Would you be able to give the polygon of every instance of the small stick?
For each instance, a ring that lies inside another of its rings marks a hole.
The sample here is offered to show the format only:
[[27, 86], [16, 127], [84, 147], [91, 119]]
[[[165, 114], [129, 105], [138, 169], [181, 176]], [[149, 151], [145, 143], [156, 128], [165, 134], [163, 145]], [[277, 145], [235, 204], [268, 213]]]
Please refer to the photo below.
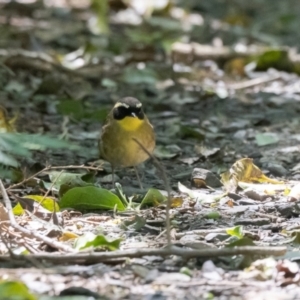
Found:
[[92, 167], [81, 165], [75, 166], [77, 165], [70, 165], [68, 166], [48, 166], [43, 169], [42, 170], [27, 178], [26, 178], [20, 182], [12, 185], [7, 188], [7, 190], [10, 190], [17, 187], [22, 185], [32, 179], [36, 177], [44, 172], [51, 170], [60, 169], [80, 169], [93, 170], [97, 171], [101, 170], [100, 167]]
[[258, 85], [270, 82], [281, 78], [281, 75], [274, 75], [276, 76], [268, 77], [261, 77], [248, 80], [244, 82], [241, 82], [234, 84], [229, 85], [229, 89], [238, 90], [249, 88]]
[[171, 246], [171, 234], [170, 217], [171, 197], [171, 190], [170, 185], [168, 179], [166, 175], [166, 172], [164, 168], [160, 162], [140, 143], [136, 138], [132, 139], [142, 148], [144, 152], [148, 154], [148, 155], [152, 160], [155, 167], [160, 171], [165, 187], [167, 191], [168, 199], [167, 198], [166, 217], [166, 228], [167, 242], [168, 246]]
[[25, 235], [31, 237], [33, 237], [43, 242], [52, 247], [62, 251], [65, 252], [72, 252], [72, 253], [76, 252], [74, 249], [61, 243], [51, 239], [51, 238], [42, 235], [36, 232], [31, 231], [21, 226], [16, 222], [10, 200], [3, 184], [1, 178], [0, 180], [0, 188], [5, 206], [6, 207], [10, 222], [10, 225], [15, 229], [21, 232]]
[[[156, 249], [141, 249], [119, 250], [108, 252], [89, 252], [64, 254], [46, 253], [31, 254], [27, 255], [29, 258], [33, 258], [40, 261], [40, 260], [58, 264], [63, 263], [78, 263], [82, 264], [91, 263], [109, 262], [117, 259], [136, 258], [146, 256], [164, 256], [162, 257], [173, 255], [179, 256], [185, 259], [198, 258], [213, 258], [223, 256], [248, 255], [269, 256], [281, 256], [285, 254], [287, 249], [286, 247], [254, 246], [245, 246], [232, 248], [210, 249], [204, 249], [200, 250], [192, 249], [184, 249], [174, 246]], [[9, 256], [5, 255], [0, 256], [0, 262], [9, 260]], [[23, 259], [23, 255], [18, 255], [19, 259]]]

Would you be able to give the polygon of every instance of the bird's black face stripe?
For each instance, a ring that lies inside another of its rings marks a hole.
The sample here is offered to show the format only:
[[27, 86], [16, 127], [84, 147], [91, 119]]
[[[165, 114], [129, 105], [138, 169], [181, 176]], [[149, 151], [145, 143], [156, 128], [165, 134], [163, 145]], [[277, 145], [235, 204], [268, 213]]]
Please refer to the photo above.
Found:
[[141, 107], [132, 107], [118, 106], [113, 109], [113, 115], [114, 119], [119, 120], [121, 120], [125, 118], [126, 117], [134, 117], [133, 114], [139, 119], [142, 120], [144, 119], [144, 113]]

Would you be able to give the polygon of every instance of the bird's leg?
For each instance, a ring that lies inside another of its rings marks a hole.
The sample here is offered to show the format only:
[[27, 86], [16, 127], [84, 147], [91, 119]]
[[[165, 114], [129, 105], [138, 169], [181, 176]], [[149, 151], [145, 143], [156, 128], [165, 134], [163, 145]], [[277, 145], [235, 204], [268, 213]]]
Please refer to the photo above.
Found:
[[137, 167], [135, 165], [134, 168], [139, 184], [141, 189], [143, 190], [143, 186], [141, 182]]

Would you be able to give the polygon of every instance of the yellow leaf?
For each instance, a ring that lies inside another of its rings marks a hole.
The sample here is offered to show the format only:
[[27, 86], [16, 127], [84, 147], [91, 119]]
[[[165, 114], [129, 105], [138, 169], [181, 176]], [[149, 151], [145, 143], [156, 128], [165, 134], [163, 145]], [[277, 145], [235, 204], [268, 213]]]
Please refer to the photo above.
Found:
[[8, 119], [8, 115], [6, 109], [2, 106], [0, 106], [0, 132], [2, 133], [13, 132], [15, 131], [14, 124], [17, 118], [17, 116], [10, 120]]
[[229, 171], [225, 172], [226, 173], [221, 174], [221, 180], [225, 187], [227, 191], [235, 191], [237, 187], [239, 182], [248, 182], [265, 183], [280, 184], [284, 182], [282, 182], [265, 176], [262, 172], [257, 166], [253, 164], [253, 159], [249, 158], [245, 158], [239, 160], [233, 164]]
[[181, 197], [173, 197], [171, 200], [171, 208], [176, 208], [181, 206], [183, 202], [183, 198]]
[[54, 199], [50, 197], [46, 197], [39, 195], [28, 195], [23, 197], [26, 198], [34, 200], [36, 202], [40, 203], [42, 207], [52, 212], [56, 212], [60, 211], [59, 205], [58, 205]]
[[17, 216], [21, 215], [25, 212], [24, 211], [21, 205], [19, 204], [21, 203], [17, 203], [17, 204], [13, 209], [13, 214]]
[[67, 232], [63, 232], [62, 236], [59, 238], [60, 239], [58, 240], [63, 242], [78, 238], [79, 236], [76, 234], [71, 232], [65, 231]]

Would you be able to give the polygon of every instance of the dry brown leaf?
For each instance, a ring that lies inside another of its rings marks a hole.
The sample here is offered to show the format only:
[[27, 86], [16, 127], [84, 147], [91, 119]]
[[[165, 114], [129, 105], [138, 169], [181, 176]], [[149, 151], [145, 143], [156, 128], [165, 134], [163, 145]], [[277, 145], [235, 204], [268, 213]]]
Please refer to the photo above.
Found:
[[222, 174], [221, 175], [221, 180], [225, 187], [227, 191], [234, 192], [237, 187], [239, 182], [260, 183], [265, 183], [280, 184], [284, 182], [282, 182], [265, 176], [262, 172], [257, 166], [253, 164], [253, 159], [249, 158], [243, 158], [234, 163], [230, 169], [230, 170]]

